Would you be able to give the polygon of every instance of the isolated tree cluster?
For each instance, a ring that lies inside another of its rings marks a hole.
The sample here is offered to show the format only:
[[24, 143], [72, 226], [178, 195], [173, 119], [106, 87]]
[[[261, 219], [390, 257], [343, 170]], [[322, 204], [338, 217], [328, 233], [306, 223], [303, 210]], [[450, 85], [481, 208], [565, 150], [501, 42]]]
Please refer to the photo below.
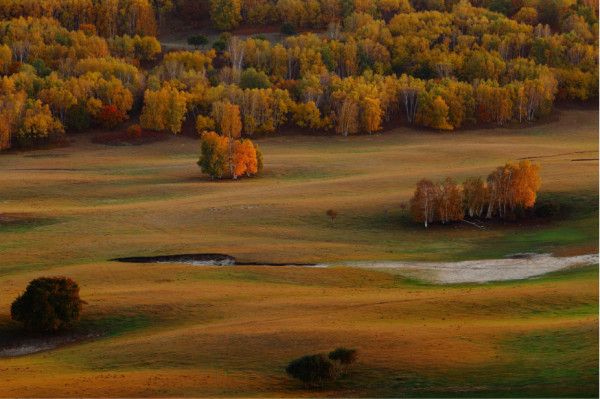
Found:
[[517, 210], [532, 208], [535, 204], [537, 193], [541, 184], [538, 165], [526, 160], [516, 163], [509, 163], [493, 171], [485, 181], [480, 177], [468, 178], [461, 186], [452, 179], [448, 178], [436, 184], [426, 178], [418, 182], [415, 192], [410, 202], [410, 214], [415, 222], [423, 223], [425, 227], [434, 222], [446, 223], [464, 220], [465, 216], [505, 219], [514, 217]]
[[201, 155], [198, 164], [203, 172], [214, 178], [220, 179], [225, 177], [236, 179], [240, 176], [253, 176], [262, 170], [262, 155], [257, 145], [248, 139], [240, 139], [242, 126], [240, 117], [239, 106], [226, 102], [214, 102], [213, 107], [213, 114], [218, 124], [220, 135], [212, 131], [206, 131], [215, 127], [214, 121], [204, 119], [200, 116], [196, 124], [199, 129], [205, 129], [202, 133]]
[[357, 359], [357, 350], [341, 347], [336, 349], [328, 354], [317, 354], [304, 356], [294, 360], [286, 367], [286, 373], [292, 377], [299, 380], [307, 387], [320, 387], [335, 380], [341, 375], [347, 372], [350, 365], [354, 363]]

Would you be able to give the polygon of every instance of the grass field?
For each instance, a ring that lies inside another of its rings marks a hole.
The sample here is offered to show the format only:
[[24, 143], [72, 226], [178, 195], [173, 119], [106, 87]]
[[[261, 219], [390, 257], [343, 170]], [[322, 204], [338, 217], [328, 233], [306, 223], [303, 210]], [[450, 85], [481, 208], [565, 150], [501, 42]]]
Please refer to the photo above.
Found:
[[[350, 260], [456, 260], [500, 257], [519, 252], [549, 252], [564, 256], [598, 251], [598, 111], [563, 110], [557, 122], [518, 130], [496, 129], [443, 133], [398, 129], [378, 136], [342, 137], [279, 136], [257, 140], [265, 156], [265, 172], [260, 178], [216, 183], [202, 176], [196, 164], [199, 142], [182, 136], [144, 146], [112, 147], [90, 143], [90, 136], [78, 136], [71, 147], [0, 155], [0, 331], [9, 334], [17, 327], [9, 320], [9, 304], [31, 279], [43, 275], [68, 275], [80, 283], [82, 298], [87, 301], [80, 330], [103, 332], [98, 339], [24, 357], [0, 360], [0, 396], [321, 396], [596, 396], [598, 387], [598, 266], [594, 266], [519, 282], [442, 286], [430, 285], [381, 272], [344, 268], [323, 269], [246, 267], [220, 268], [116, 263], [107, 260], [117, 257], [220, 251], [244, 261], [293, 262], [330, 262]], [[409, 199], [417, 179], [485, 175], [504, 162], [526, 157], [534, 158], [542, 166], [542, 198], [558, 200], [566, 210], [563, 217], [543, 223], [494, 225], [484, 231], [467, 224], [426, 229], [409, 222], [399, 205]], [[358, 348], [359, 360], [351, 375], [322, 391], [305, 391], [281, 371], [291, 359], [304, 354], [329, 350], [341, 345]], [[324, 214], [330, 207], [340, 213], [333, 225]]]

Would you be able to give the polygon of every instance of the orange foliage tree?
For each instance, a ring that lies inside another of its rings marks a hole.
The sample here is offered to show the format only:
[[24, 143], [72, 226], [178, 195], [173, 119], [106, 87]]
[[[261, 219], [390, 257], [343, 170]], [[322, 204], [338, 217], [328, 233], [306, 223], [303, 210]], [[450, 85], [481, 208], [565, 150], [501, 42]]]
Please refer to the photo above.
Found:
[[496, 216], [500, 218], [505, 218], [514, 213], [515, 209], [520, 208], [531, 208], [535, 203], [537, 192], [541, 185], [541, 179], [539, 176], [539, 165], [533, 164], [528, 160], [524, 160], [516, 164], [510, 163], [498, 168], [488, 176], [487, 183], [488, 183], [489, 199], [488, 207], [486, 217], [489, 218]]
[[436, 188], [434, 183], [426, 179], [422, 179], [418, 183], [414, 194], [410, 202], [410, 212], [414, 221], [424, 223], [424, 227], [428, 227], [429, 223], [434, 222], [436, 203]]
[[436, 218], [444, 224], [449, 222], [462, 220], [464, 218], [463, 201], [463, 192], [461, 187], [451, 178], [447, 177], [445, 180], [437, 185], [436, 196]]
[[[262, 155], [257, 145], [248, 139], [238, 140], [212, 132], [207, 132], [202, 134], [201, 154], [198, 164], [204, 173], [208, 174], [212, 178], [220, 179], [227, 177], [236, 179], [239, 176], [253, 176], [260, 172], [262, 168]], [[229, 156], [229, 148], [233, 148], [232, 157]]]
[[228, 138], [228, 155], [229, 159], [228, 162], [230, 170], [229, 171], [230, 175], [235, 179], [237, 178], [236, 170], [234, 160], [234, 154], [235, 140], [241, 136], [242, 125], [239, 106], [226, 102], [217, 102], [213, 104], [213, 112], [220, 128], [221, 134]]

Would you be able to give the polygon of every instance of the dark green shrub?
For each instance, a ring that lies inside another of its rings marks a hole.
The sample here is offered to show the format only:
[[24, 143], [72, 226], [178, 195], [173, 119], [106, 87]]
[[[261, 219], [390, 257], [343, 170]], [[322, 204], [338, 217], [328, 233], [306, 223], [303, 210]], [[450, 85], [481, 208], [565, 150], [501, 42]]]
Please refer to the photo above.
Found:
[[287, 366], [286, 371], [288, 375], [303, 382], [306, 386], [320, 386], [327, 382], [333, 381], [337, 376], [337, 369], [334, 363], [329, 360], [324, 354], [312, 355], [304, 356], [293, 361]]
[[206, 36], [202, 35], [195, 35], [188, 38], [187, 41], [188, 44], [193, 46], [197, 48], [204, 45], [208, 44], [208, 39]]
[[283, 23], [280, 30], [282, 34], [287, 35], [294, 35], [296, 34], [296, 30], [294, 26], [290, 23]]
[[13, 320], [23, 323], [26, 329], [37, 332], [53, 332], [67, 328], [79, 319], [82, 306], [85, 302], [79, 298], [79, 287], [76, 282], [69, 278], [63, 277], [43, 277], [32, 280], [28, 285], [24, 293], [13, 302], [11, 308], [11, 316]]

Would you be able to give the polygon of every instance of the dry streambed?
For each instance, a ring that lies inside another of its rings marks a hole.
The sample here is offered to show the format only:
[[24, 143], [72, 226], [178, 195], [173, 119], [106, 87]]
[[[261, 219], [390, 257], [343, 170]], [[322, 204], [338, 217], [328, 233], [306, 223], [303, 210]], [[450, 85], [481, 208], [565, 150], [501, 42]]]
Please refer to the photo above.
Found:
[[179, 263], [197, 266], [291, 266], [325, 268], [330, 267], [352, 267], [388, 271], [404, 276], [441, 284], [464, 283], [481, 283], [493, 281], [518, 280], [537, 276], [556, 271], [573, 267], [589, 265], [598, 263], [598, 254], [593, 254], [565, 257], [556, 257], [550, 254], [518, 254], [504, 259], [490, 259], [454, 262], [417, 262], [395, 261], [371, 261], [311, 264], [293, 263], [240, 262], [230, 255], [218, 254], [184, 254], [147, 257], [118, 258], [113, 260], [122, 262], [145, 263]]

